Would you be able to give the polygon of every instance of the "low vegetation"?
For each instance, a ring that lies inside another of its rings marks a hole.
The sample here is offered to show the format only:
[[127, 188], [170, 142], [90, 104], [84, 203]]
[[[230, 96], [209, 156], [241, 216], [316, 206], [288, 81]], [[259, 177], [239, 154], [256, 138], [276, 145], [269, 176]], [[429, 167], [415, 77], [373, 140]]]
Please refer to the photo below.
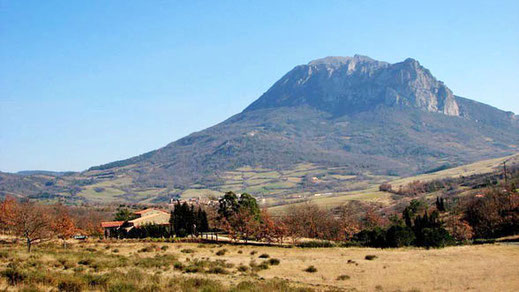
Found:
[[[104, 291], [301, 291], [332, 291], [353, 289], [374, 291], [378, 285], [389, 291], [405, 290], [409, 287], [416, 287], [421, 290], [433, 285], [441, 290], [465, 290], [469, 288], [477, 290], [513, 290], [519, 286], [515, 272], [519, 267], [519, 254], [513, 245], [498, 244], [448, 247], [443, 249], [402, 249], [397, 252], [391, 249], [351, 248], [334, 247], [328, 248], [293, 248], [266, 246], [248, 246], [226, 245], [226, 254], [218, 256], [211, 252], [213, 244], [185, 243], [167, 243], [168, 249], [155, 248], [147, 249], [154, 244], [134, 240], [70, 242], [66, 248], [56, 240], [35, 246], [29, 254], [22, 244], [4, 243], [0, 245], [0, 290], [46, 291], [50, 290], [77, 291], [89, 290]], [[253, 250], [257, 255], [268, 254], [269, 258], [262, 260], [257, 256], [250, 257]], [[428, 268], [431, 261], [436, 264], [435, 273], [430, 273]], [[184, 254], [183, 249], [193, 249], [194, 253]], [[465, 276], [452, 278], [461, 270]], [[110, 251], [115, 247], [120, 251], [116, 255]], [[507, 281], [492, 281], [496, 278], [507, 279]], [[149, 252], [137, 253], [143, 249], [151, 250]], [[379, 277], [382, 270], [385, 277]]]

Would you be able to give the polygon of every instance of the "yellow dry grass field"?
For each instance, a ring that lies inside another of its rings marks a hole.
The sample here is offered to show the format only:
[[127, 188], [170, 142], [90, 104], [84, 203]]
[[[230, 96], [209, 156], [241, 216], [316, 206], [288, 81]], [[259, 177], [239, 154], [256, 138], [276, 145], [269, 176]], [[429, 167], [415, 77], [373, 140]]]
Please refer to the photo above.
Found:
[[[14, 291], [30, 288], [39, 291], [49, 291], [56, 288], [63, 289], [130, 291], [140, 290], [153, 291], [459, 291], [519, 291], [519, 246], [503, 244], [460, 246], [428, 250], [415, 248], [395, 249], [351, 248], [294, 248], [263, 246], [202, 244], [190, 243], [161, 243], [114, 241], [109, 243], [105, 242], [75, 243], [67, 249], [54, 245], [36, 247], [31, 255], [27, 254], [21, 245], [0, 245], [0, 290]], [[15, 285], [9, 283], [8, 272], [14, 265], [25, 277]], [[316, 269], [312, 272], [306, 271], [311, 265]], [[365, 259], [369, 255], [374, 255], [374, 259]]]

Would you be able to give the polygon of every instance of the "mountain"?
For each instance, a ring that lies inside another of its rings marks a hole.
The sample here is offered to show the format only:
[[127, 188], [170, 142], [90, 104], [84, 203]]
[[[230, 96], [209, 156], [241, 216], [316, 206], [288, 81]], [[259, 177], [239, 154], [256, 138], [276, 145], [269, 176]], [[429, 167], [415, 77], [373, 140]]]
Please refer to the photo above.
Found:
[[[393, 65], [356, 54], [354, 57], [328, 57], [295, 67], [242, 112], [219, 124], [171, 143], [162, 148], [139, 156], [94, 167], [83, 173], [63, 178], [63, 185], [82, 182], [75, 195], [86, 197], [85, 192], [92, 196], [134, 201], [165, 200], [173, 195], [190, 196], [230, 190], [241, 191], [245, 190], [272, 200], [286, 199], [296, 193], [306, 194], [316, 192], [337, 193], [353, 190], [397, 176], [409, 176], [439, 168], [460, 165], [480, 160], [508, 155], [519, 152], [519, 119], [516, 115], [456, 95], [417, 61], [409, 58]], [[93, 192], [94, 185], [102, 191]], [[110, 191], [105, 195], [106, 185]]]
[[58, 176], [60, 176], [68, 174], [72, 174], [75, 172], [69, 171], [60, 172], [56, 171], [38, 170], [22, 170], [24, 171], [20, 171], [16, 172], [16, 174], [25, 176], [38, 175]]

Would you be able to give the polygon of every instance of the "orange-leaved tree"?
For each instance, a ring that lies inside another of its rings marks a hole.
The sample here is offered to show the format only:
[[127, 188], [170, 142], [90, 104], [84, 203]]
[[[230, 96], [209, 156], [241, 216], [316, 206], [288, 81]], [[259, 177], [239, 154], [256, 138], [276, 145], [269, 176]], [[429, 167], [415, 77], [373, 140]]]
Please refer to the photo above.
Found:
[[24, 238], [26, 242], [28, 252], [31, 252], [31, 248], [34, 243], [49, 239], [52, 237], [52, 231], [50, 227], [50, 218], [48, 210], [49, 209], [44, 206], [36, 204], [28, 200], [25, 200], [21, 202], [15, 202], [12, 206], [12, 212], [10, 216], [8, 227], [11, 232], [16, 236]]
[[60, 204], [59, 204], [54, 207], [54, 218], [52, 219], [51, 226], [52, 231], [57, 235], [57, 237], [63, 241], [63, 247], [67, 248], [66, 247], [66, 240], [74, 235], [77, 231], [76, 225], [73, 219], [70, 215], [67, 208]]

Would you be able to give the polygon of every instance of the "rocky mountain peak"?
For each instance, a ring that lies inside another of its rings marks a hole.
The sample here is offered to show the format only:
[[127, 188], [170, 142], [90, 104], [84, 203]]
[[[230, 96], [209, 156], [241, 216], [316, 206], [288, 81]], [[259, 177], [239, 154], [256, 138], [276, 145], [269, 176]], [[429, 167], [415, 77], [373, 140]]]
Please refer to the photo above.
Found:
[[366, 56], [356, 55], [352, 57], [327, 57], [312, 61], [305, 65], [298, 66], [284, 76], [256, 101], [248, 107], [246, 111], [265, 108], [307, 105], [337, 115], [342, 115], [369, 110], [379, 106], [398, 106], [418, 108], [426, 111], [442, 113], [446, 115], [459, 116], [459, 108], [451, 90], [435, 77], [415, 59], [409, 58], [402, 62], [393, 64], [375, 60]]

